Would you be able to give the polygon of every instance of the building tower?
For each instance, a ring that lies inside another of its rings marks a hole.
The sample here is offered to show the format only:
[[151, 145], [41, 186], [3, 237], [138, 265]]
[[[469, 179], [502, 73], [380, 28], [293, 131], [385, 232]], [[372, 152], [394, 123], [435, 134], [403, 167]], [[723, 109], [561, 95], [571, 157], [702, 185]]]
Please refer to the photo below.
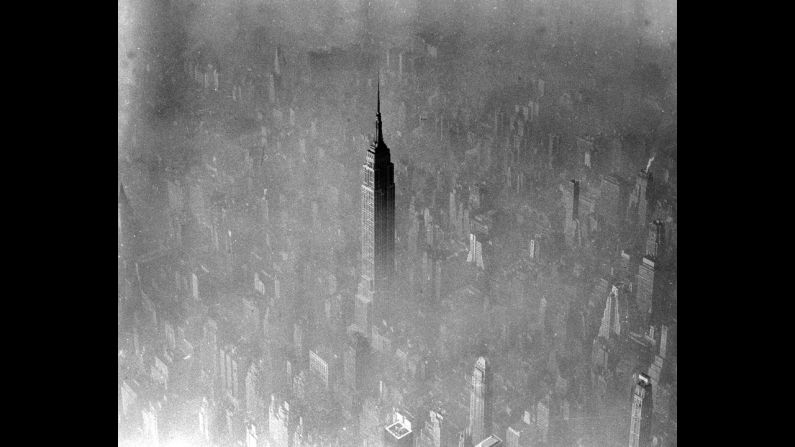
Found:
[[645, 255], [638, 269], [637, 280], [637, 291], [636, 298], [638, 309], [645, 318], [651, 310], [656, 294], [659, 281], [655, 282], [655, 275], [656, 271], [655, 260]]
[[270, 445], [276, 447], [288, 447], [291, 445], [290, 432], [290, 406], [287, 400], [276, 399], [275, 395], [271, 394], [271, 403], [269, 409], [269, 424], [268, 424], [270, 439]]
[[629, 447], [646, 447], [651, 445], [651, 429], [653, 404], [652, 399], [651, 380], [646, 374], [638, 373], [635, 379], [635, 385], [633, 391], [630, 426]]
[[610, 293], [607, 299], [604, 312], [599, 331], [598, 336], [608, 340], [613, 336], [617, 337], [621, 337], [621, 321], [619, 311], [619, 287], [613, 285]]
[[641, 229], [645, 228], [648, 219], [651, 213], [649, 208], [652, 201], [653, 177], [646, 167], [640, 171], [637, 175], [634, 188], [630, 195], [627, 209], [628, 211], [628, 220], [634, 225]]
[[646, 243], [646, 255], [654, 259], [658, 259], [663, 256], [664, 236], [664, 226], [663, 222], [659, 220], [656, 220], [649, 225], [649, 231]]
[[490, 367], [485, 357], [482, 356], [477, 359], [473, 372], [472, 379], [472, 388], [470, 402], [470, 414], [468, 432], [468, 436], [473, 444], [477, 444], [491, 434], [492, 426], [492, 393], [491, 372]]
[[369, 148], [361, 171], [362, 185], [361, 245], [362, 250], [361, 270], [356, 312], [357, 324], [367, 335], [372, 318], [384, 315], [386, 303], [385, 294], [390, 290], [395, 271], [395, 199], [394, 166], [390, 159], [390, 152], [383, 140], [382, 122], [380, 111], [380, 81], [377, 95], [376, 134]]

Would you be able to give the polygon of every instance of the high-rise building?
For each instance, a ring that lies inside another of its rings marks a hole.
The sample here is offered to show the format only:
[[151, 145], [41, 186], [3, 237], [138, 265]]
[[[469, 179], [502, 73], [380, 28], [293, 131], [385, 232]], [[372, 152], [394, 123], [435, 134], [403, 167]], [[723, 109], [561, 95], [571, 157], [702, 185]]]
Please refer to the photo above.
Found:
[[653, 183], [653, 176], [645, 168], [638, 173], [633, 191], [631, 192], [627, 209], [629, 222], [642, 229], [645, 226], [648, 219], [651, 214], [650, 210], [651, 194]]
[[524, 421], [519, 421], [519, 422], [508, 427], [506, 431], [506, 436], [505, 443], [506, 447], [530, 447], [536, 443], [536, 428]]
[[429, 419], [426, 419], [423, 429], [421, 431], [420, 445], [432, 447], [440, 447], [450, 445], [449, 443], [452, 442], [449, 422], [445, 422], [445, 417], [441, 411], [429, 410]]
[[635, 378], [635, 385], [633, 389], [632, 404], [630, 426], [629, 447], [645, 447], [651, 445], [652, 403], [651, 379], [646, 374], [638, 373]]
[[352, 390], [357, 391], [361, 391], [364, 385], [366, 361], [366, 357], [369, 349], [369, 345], [366, 338], [359, 333], [354, 333], [348, 345], [344, 354], [344, 380], [347, 387]]
[[613, 284], [610, 294], [608, 295], [598, 335], [608, 341], [612, 336], [621, 337], [621, 317], [619, 311], [619, 287]]
[[633, 263], [633, 256], [628, 249], [622, 249], [620, 256], [617, 280], [625, 282], [631, 291], [633, 282], [634, 283], [636, 267], [636, 255]]
[[276, 447], [290, 447], [292, 443], [289, 429], [290, 423], [290, 406], [288, 401], [277, 400], [273, 394], [271, 397], [271, 403], [269, 411], [269, 421], [268, 428], [270, 439], [270, 445]]
[[663, 255], [664, 249], [664, 226], [663, 222], [659, 220], [656, 220], [649, 225], [649, 231], [646, 243], [646, 255], [654, 259], [658, 259]]
[[550, 410], [551, 396], [549, 393], [537, 403], [536, 412], [536, 426], [539, 432], [539, 436], [543, 443], [546, 443], [548, 439], [550, 424]]
[[338, 355], [334, 353], [332, 349], [324, 344], [320, 344], [313, 349], [309, 351], [309, 361], [310, 371], [318, 377], [327, 389], [336, 385], [338, 378], [338, 365], [339, 359]]
[[478, 268], [484, 269], [483, 252], [483, 246], [482, 239], [486, 237], [482, 235], [474, 233], [470, 233], [470, 240], [469, 249], [467, 257], [467, 262], [475, 264]]
[[361, 273], [357, 298], [357, 324], [362, 332], [367, 333], [373, 318], [384, 315], [386, 300], [386, 293], [390, 290], [395, 272], [395, 199], [394, 166], [390, 159], [390, 152], [383, 140], [382, 123], [380, 109], [380, 84], [378, 90], [376, 121], [376, 134], [366, 155], [366, 160], [362, 167], [361, 175], [362, 185], [361, 246], [362, 250]]
[[482, 356], [477, 359], [472, 376], [472, 387], [470, 399], [470, 412], [468, 432], [469, 437], [472, 443], [476, 444], [483, 440], [491, 433], [492, 423], [492, 382], [490, 366], [486, 358]]
[[239, 408], [241, 402], [245, 400], [245, 378], [246, 366], [245, 357], [235, 345], [229, 344], [225, 344], [219, 351], [220, 370], [222, 389], [232, 401], [236, 409]]
[[[665, 362], [663, 357], [656, 355], [651, 365], [649, 366], [648, 373], [650, 380], [652, 392], [652, 402], [656, 402], [656, 406], [660, 406], [660, 399], [658, 399], [661, 389], [660, 385], [661, 375]], [[659, 413], [660, 408], [655, 408], [655, 413]]]
[[251, 362], [248, 369], [245, 380], [245, 387], [246, 397], [245, 401], [246, 411], [250, 416], [257, 416], [262, 406], [259, 387], [260, 367], [258, 362]]
[[143, 435], [146, 440], [148, 445], [159, 446], [160, 433], [159, 418], [161, 410], [161, 404], [156, 401], [154, 402], [150, 402], [142, 409]]
[[656, 291], [655, 284], [655, 261], [647, 256], [645, 256], [642, 261], [639, 267], [637, 277], [637, 293], [636, 298], [638, 309], [641, 315], [645, 317], [650, 312]]
[[622, 328], [625, 328], [628, 323], [628, 315], [626, 301], [626, 288], [620, 284], [611, 286], [611, 291], [607, 297], [597, 337], [593, 340], [592, 357], [593, 364], [603, 367], [607, 367], [608, 363], [608, 357], [612, 356], [615, 348], [626, 335], [626, 329], [622, 338]]

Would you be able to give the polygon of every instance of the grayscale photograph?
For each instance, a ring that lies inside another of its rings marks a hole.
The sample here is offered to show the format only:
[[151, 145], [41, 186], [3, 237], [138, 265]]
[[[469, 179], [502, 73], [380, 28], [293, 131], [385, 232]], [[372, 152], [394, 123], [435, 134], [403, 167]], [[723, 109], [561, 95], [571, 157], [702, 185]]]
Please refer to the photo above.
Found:
[[677, 439], [677, 0], [118, 0], [118, 446], [135, 447], [676, 447]]

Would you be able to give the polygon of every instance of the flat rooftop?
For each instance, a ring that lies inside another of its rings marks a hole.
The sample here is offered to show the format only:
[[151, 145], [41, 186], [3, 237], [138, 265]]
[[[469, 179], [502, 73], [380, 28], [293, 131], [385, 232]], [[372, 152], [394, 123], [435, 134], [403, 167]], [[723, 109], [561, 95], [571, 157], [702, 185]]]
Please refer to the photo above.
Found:
[[494, 435], [490, 435], [489, 437], [483, 440], [474, 447], [494, 447], [499, 446], [502, 444], [502, 440], [496, 436]]
[[399, 422], [396, 422], [386, 427], [387, 431], [398, 440], [401, 439], [412, 432], [404, 426]]

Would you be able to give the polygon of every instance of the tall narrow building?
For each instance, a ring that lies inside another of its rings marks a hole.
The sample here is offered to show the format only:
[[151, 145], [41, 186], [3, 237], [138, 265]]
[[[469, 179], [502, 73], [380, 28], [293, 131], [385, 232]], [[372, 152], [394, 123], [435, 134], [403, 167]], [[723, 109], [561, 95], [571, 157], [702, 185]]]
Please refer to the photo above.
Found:
[[637, 276], [637, 291], [636, 296], [637, 306], [640, 313], [645, 318], [651, 311], [652, 305], [656, 300], [654, 296], [658, 294], [659, 284], [659, 279], [655, 282], [655, 277], [657, 272], [655, 260], [648, 256], [644, 256], [642, 262], [639, 266]]
[[639, 373], [636, 377], [635, 385], [633, 391], [632, 411], [631, 415], [630, 426], [629, 447], [646, 447], [651, 445], [652, 404], [652, 397], [651, 382], [649, 377], [643, 373]]
[[664, 226], [663, 222], [659, 220], [656, 220], [649, 225], [649, 230], [646, 243], [646, 256], [656, 260], [662, 257], [663, 253], [664, 237]]
[[492, 433], [492, 394], [491, 373], [489, 364], [485, 357], [482, 356], [477, 359], [473, 372], [472, 379], [472, 387], [470, 401], [470, 412], [468, 433], [472, 445], [479, 443]]
[[653, 177], [651, 173], [647, 172], [647, 170], [643, 170], [638, 174], [637, 183], [637, 224], [642, 228], [646, 223], [649, 215], [650, 195], [651, 197], [650, 190], [652, 189], [653, 181]]
[[382, 122], [380, 111], [380, 81], [377, 96], [376, 133], [367, 153], [361, 172], [362, 186], [361, 244], [362, 250], [360, 282], [357, 295], [356, 322], [360, 330], [367, 334], [374, 318], [379, 318], [385, 314], [387, 301], [386, 296], [391, 288], [395, 272], [395, 199], [394, 166], [390, 159], [390, 152], [383, 140]]
[[607, 299], [603, 316], [598, 335], [608, 341], [614, 333], [616, 337], [620, 337], [621, 333], [621, 321], [619, 311], [619, 288], [614, 284]]

